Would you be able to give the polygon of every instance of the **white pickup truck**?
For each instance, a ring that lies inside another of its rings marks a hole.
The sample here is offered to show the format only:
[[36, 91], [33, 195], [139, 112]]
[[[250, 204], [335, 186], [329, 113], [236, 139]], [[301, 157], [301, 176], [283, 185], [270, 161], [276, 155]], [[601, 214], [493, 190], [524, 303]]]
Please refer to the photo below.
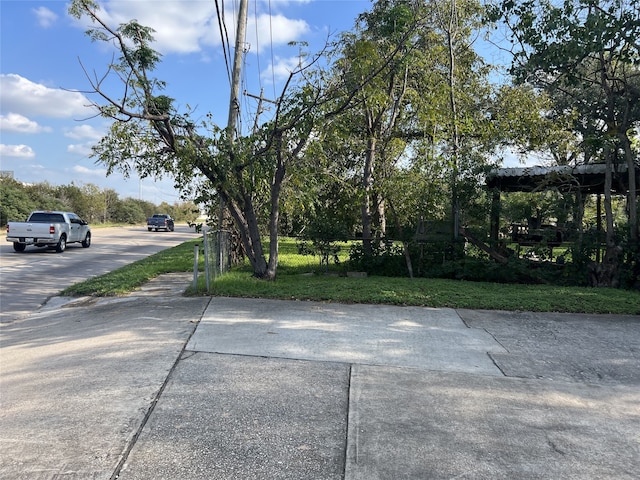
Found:
[[16, 252], [23, 252], [28, 245], [53, 248], [60, 253], [64, 251], [68, 243], [80, 242], [85, 249], [91, 245], [91, 231], [89, 225], [75, 213], [54, 211], [33, 211], [25, 222], [8, 222], [6, 240], [13, 243], [13, 247]]

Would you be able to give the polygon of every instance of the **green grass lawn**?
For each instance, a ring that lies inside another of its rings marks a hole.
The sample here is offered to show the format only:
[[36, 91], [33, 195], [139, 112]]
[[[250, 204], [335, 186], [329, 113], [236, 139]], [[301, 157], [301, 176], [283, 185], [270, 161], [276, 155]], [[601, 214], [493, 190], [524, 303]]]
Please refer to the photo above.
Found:
[[[247, 266], [237, 268], [211, 282], [211, 292], [206, 292], [204, 274], [200, 274], [198, 292], [188, 286], [189, 295], [205, 295], [307, 300], [335, 302], [384, 304], [518, 311], [541, 311], [587, 313], [607, 313], [640, 315], [640, 292], [613, 289], [489, 283], [439, 279], [383, 277], [345, 277], [330, 272], [317, 274], [312, 272], [320, 270], [318, 257], [298, 255], [295, 243], [284, 241], [280, 251], [280, 260], [277, 280], [269, 282], [254, 278]], [[66, 296], [80, 296], [87, 295], [104, 296], [123, 295], [136, 289], [161, 273], [193, 271], [193, 246], [199, 240], [194, 240], [161, 252], [112, 272], [72, 286], [60, 293]], [[203, 255], [200, 255], [200, 270], [203, 270]], [[339, 254], [344, 259], [345, 251]]]

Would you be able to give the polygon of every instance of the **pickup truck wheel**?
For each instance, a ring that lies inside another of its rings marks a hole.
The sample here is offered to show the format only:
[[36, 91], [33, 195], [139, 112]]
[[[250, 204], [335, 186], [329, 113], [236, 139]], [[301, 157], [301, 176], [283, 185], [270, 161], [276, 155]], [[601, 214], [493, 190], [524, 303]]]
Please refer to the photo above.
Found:
[[152, 228], [148, 228], [149, 233], [151, 230], [152, 232]]
[[13, 245], [14, 250], [17, 252], [21, 252], [25, 251], [26, 247], [26, 244], [17, 242], [14, 242]]
[[158, 228], [155, 228], [155, 232], [158, 232]]
[[61, 253], [65, 251], [66, 247], [66, 235], [62, 234], [57, 245], [56, 246], [56, 252]]
[[82, 246], [83, 248], [87, 248], [90, 247], [91, 243], [91, 234], [89, 233], [88, 232], [85, 238], [82, 242]]

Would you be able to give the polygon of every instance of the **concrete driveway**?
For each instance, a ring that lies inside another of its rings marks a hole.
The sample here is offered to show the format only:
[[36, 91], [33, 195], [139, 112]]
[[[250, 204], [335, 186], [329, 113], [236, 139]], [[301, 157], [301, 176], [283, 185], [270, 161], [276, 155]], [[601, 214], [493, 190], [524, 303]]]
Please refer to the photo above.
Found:
[[56, 299], [25, 319], [2, 326], [0, 356], [0, 479], [380, 479], [501, 478], [632, 479], [640, 469], [640, 318], [633, 316], [599, 316], [517, 313], [224, 298], [183, 298], [178, 293], [191, 281], [189, 276], [160, 278], [130, 296], [117, 299]]

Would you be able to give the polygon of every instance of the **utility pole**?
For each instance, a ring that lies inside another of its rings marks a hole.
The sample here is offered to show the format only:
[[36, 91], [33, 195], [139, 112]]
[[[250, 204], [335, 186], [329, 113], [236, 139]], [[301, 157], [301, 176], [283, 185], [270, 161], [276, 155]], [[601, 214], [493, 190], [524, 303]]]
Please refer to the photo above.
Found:
[[255, 95], [249, 93], [245, 90], [244, 94], [249, 97], [254, 98], [259, 100], [257, 108], [255, 122], [254, 120], [253, 133], [257, 132], [258, 127], [259, 117], [264, 111], [263, 102], [271, 103], [277, 105], [279, 100], [275, 100], [266, 99], [263, 95], [263, 89], [261, 89], [260, 96]]
[[240, 0], [235, 45], [234, 60], [232, 76], [228, 124], [229, 138], [232, 145], [235, 140], [237, 119], [239, 115], [240, 106], [239, 101], [239, 95], [241, 72], [242, 62], [244, 50], [243, 46], [245, 42], [248, 6], [248, 0]]
[[[230, 95], [230, 101], [227, 130], [229, 137], [229, 154], [231, 155], [236, 136], [237, 121], [240, 110], [239, 95], [241, 72], [245, 41], [248, 10], [248, 0], [240, 0], [236, 33], [234, 57]], [[222, 246], [223, 234], [223, 225], [225, 206], [223, 198], [219, 195], [220, 206], [219, 217], [218, 244], [218, 257], [217, 261], [221, 272], [222, 271], [223, 261], [223, 250]]]
[[[254, 135], [257, 132], [259, 124], [259, 116], [264, 112], [263, 103], [264, 101], [278, 105], [278, 101], [276, 101], [264, 98], [263, 93], [263, 89], [260, 90], [260, 96], [248, 93], [245, 89], [244, 93], [245, 95], [252, 98], [258, 99], [258, 104], [255, 118], [253, 127], [253, 131]], [[255, 185], [254, 170], [253, 163], [250, 168], [252, 185]], [[253, 198], [253, 192], [252, 195], [252, 200]]]
[[[240, 109], [239, 96], [240, 83], [243, 53], [243, 46], [245, 42], [247, 18], [248, 6], [248, 0], [240, 0], [237, 26], [236, 31], [234, 58], [231, 87], [230, 92], [230, 101], [227, 127], [230, 146], [232, 149], [236, 136], [237, 121]], [[221, 198], [220, 221], [220, 229], [222, 229], [222, 219], [224, 204]]]

